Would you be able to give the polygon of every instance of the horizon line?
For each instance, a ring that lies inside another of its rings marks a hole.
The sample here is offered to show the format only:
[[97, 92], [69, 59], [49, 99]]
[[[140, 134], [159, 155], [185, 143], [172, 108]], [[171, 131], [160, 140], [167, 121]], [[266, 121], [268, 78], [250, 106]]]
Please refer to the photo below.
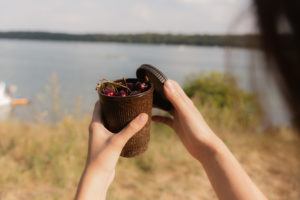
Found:
[[0, 33], [41, 33], [60, 34], [79, 35], [137, 35], [148, 34], [167, 35], [183, 35], [187, 36], [198, 35], [217, 36], [227, 36], [225, 35], [234, 36], [239, 36], [256, 35], [260, 35], [257, 33], [250, 33], [252, 32], [246, 33], [204, 33], [206, 32], [200, 33], [190, 33], [170, 32], [156, 32], [152, 31], [134, 32], [76, 32], [62, 31], [42, 30], [16, 30], [1, 30], [0, 28]]

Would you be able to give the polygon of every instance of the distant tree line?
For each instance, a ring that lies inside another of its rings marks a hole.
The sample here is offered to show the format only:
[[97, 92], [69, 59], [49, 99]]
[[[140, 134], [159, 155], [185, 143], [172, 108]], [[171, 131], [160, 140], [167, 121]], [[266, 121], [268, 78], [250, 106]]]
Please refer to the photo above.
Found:
[[254, 48], [259, 46], [259, 40], [258, 35], [254, 35], [249, 34], [245, 35], [215, 35], [197, 34], [193, 35], [175, 34], [161, 34], [153, 33], [131, 34], [73, 34], [63, 33], [41, 32], [24, 32], [16, 31], [14, 32], [0, 32], [0, 38], [7, 39], [15, 39], [38, 40], [45, 40], [68, 41], [76, 41], [99, 42], [108, 42], [131, 43], [158, 44], [180, 44], [187, 45], [210, 46], [220, 46], [241, 47], [245, 47]]

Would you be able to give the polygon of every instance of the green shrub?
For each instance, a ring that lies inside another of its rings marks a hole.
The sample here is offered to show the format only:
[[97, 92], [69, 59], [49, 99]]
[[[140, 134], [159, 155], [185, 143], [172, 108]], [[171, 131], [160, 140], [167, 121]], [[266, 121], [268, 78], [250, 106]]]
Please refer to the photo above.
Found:
[[224, 127], [237, 129], [246, 128], [257, 129], [261, 120], [261, 110], [256, 97], [254, 94], [240, 88], [235, 80], [232, 76], [219, 73], [209, 73], [200, 75], [186, 82], [184, 89], [188, 96], [193, 99], [193, 101], [207, 119], [220, 128]]

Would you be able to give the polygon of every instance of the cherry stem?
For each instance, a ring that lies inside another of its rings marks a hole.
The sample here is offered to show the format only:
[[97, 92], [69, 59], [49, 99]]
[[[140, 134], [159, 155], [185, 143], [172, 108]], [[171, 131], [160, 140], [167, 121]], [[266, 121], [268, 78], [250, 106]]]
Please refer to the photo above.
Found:
[[115, 92], [118, 91], [118, 87], [121, 87], [126, 89], [130, 91], [131, 92], [130, 88], [127, 85], [126, 79], [124, 78], [123, 77], [124, 83], [126, 85], [121, 84], [123, 83], [119, 83], [112, 81], [106, 80], [108, 79], [103, 79], [97, 84], [96, 89], [99, 92], [103, 90], [105, 88], [109, 86], [113, 87], [112, 88]]

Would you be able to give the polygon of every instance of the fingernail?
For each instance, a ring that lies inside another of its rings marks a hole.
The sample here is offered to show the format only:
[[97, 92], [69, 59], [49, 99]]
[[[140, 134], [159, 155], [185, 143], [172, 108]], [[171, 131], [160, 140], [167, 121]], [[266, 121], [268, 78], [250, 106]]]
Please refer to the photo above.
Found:
[[146, 113], [143, 113], [139, 115], [138, 119], [139, 123], [145, 123], [146, 120], [147, 122], [148, 116]]
[[174, 90], [174, 85], [172, 81], [171, 80], [167, 80], [165, 83], [166, 88], [170, 91], [174, 91], [175, 89]]

